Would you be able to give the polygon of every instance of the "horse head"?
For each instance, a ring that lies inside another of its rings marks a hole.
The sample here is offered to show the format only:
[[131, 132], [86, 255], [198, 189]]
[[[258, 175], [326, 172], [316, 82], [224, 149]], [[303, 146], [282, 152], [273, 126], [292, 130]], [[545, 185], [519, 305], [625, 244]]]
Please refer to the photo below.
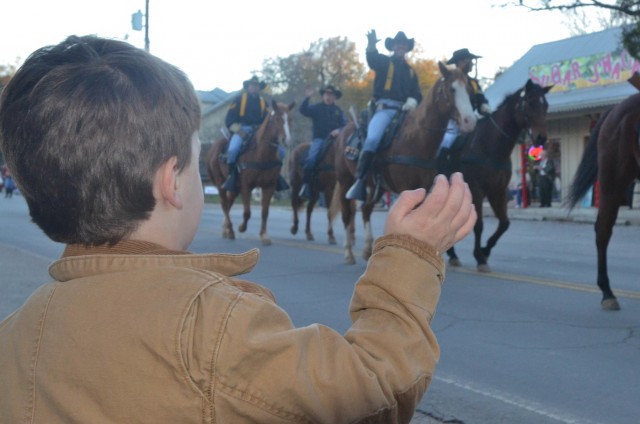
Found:
[[461, 70], [456, 68], [451, 69], [439, 60], [438, 64], [442, 77], [436, 84], [439, 84], [436, 94], [437, 98], [436, 101], [440, 108], [441, 112], [448, 114], [450, 118], [455, 120], [458, 124], [460, 131], [464, 133], [471, 132], [475, 127], [477, 119], [472, 107], [470, 95], [472, 91], [467, 75]]
[[542, 146], [546, 142], [547, 136], [547, 131], [546, 118], [548, 107], [548, 103], [545, 96], [553, 86], [542, 87], [528, 79], [524, 87], [519, 90], [519, 99], [516, 108], [516, 118], [520, 126], [526, 130], [533, 144], [537, 146]]
[[279, 144], [283, 143], [287, 146], [291, 146], [291, 131], [290, 127], [291, 117], [291, 113], [296, 104], [295, 101], [288, 105], [284, 103], [280, 103], [273, 100], [271, 102], [271, 108], [269, 112], [269, 116], [266, 118], [272, 123], [278, 145]]

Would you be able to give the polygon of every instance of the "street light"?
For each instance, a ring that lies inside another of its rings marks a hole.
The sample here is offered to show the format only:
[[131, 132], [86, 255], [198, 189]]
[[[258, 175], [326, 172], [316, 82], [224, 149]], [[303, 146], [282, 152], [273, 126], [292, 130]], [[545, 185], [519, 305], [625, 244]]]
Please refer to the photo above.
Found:
[[[131, 22], [132, 26], [132, 30], [141, 31], [144, 25], [145, 31], [145, 51], [149, 52], [149, 0], [146, 0], [146, 13], [143, 15], [140, 10], [132, 14]], [[143, 26], [142, 20], [143, 16], [145, 17], [145, 22]]]

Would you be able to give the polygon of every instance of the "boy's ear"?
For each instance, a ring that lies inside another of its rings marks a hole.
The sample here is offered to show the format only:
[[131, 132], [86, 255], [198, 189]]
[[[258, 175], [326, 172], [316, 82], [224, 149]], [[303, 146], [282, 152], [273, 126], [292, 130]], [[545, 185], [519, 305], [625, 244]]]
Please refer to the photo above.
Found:
[[170, 159], [163, 163], [158, 171], [158, 176], [160, 187], [160, 192], [162, 199], [168, 202], [176, 208], [178, 209], [182, 209], [183, 205], [178, 189], [178, 177], [179, 171], [177, 165], [177, 157], [173, 155]]

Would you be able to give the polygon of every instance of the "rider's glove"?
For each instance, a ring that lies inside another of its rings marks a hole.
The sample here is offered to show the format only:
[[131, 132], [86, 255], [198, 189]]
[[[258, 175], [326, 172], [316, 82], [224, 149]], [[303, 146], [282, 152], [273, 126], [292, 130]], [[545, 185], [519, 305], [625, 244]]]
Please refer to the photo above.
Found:
[[411, 112], [412, 111], [417, 107], [418, 103], [416, 99], [411, 97], [408, 97], [402, 108], [403, 111]]
[[483, 103], [480, 107], [480, 114], [487, 116], [491, 114], [492, 112], [492, 110], [488, 103]]

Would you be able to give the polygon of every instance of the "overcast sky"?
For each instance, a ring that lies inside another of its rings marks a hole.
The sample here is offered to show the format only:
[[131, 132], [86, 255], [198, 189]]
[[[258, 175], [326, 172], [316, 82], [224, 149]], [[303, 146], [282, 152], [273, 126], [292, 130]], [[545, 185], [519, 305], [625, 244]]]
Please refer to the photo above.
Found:
[[[345, 36], [356, 43], [357, 51], [363, 55], [366, 47], [366, 33], [371, 29], [376, 29], [380, 41], [379, 50], [384, 52], [384, 38], [393, 37], [400, 29], [422, 46], [424, 59], [447, 59], [455, 49], [465, 47], [484, 57], [478, 61], [478, 76], [491, 78], [499, 67], [512, 65], [534, 45], [565, 38], [571, 35], [562, 15], [548, 12], [531, 12], [518, 8], [498, 8], [491, 5], [504, 2], [499, 0], [466, 0], [421, 2], [397, 1], [382, 7], [380, 2], [349, 0], [325, 0], [319, 3], [296, 0], [265, 1], [245, 0], [149, 0], [149, 26], [150, 52], [185, 70], [198, 90], [211, 90], [218, 87], [226, 91], [238, 90], [253, 71], [260, 70], [264, 59], [298, 53], [307, 48], [312, 42], [337, 36]], [[2, 8], [2, 23], [0, 27], [0, 64], [20, 64], [35, 48], [59, 42], [67, 36], [93, 34], [111, 38], [125, 39], [139, 47], [144, 48], [144, 31], [131, 31], [131, 15], [138, 10], [145, 11], [145, 0], [7, 0]]]

